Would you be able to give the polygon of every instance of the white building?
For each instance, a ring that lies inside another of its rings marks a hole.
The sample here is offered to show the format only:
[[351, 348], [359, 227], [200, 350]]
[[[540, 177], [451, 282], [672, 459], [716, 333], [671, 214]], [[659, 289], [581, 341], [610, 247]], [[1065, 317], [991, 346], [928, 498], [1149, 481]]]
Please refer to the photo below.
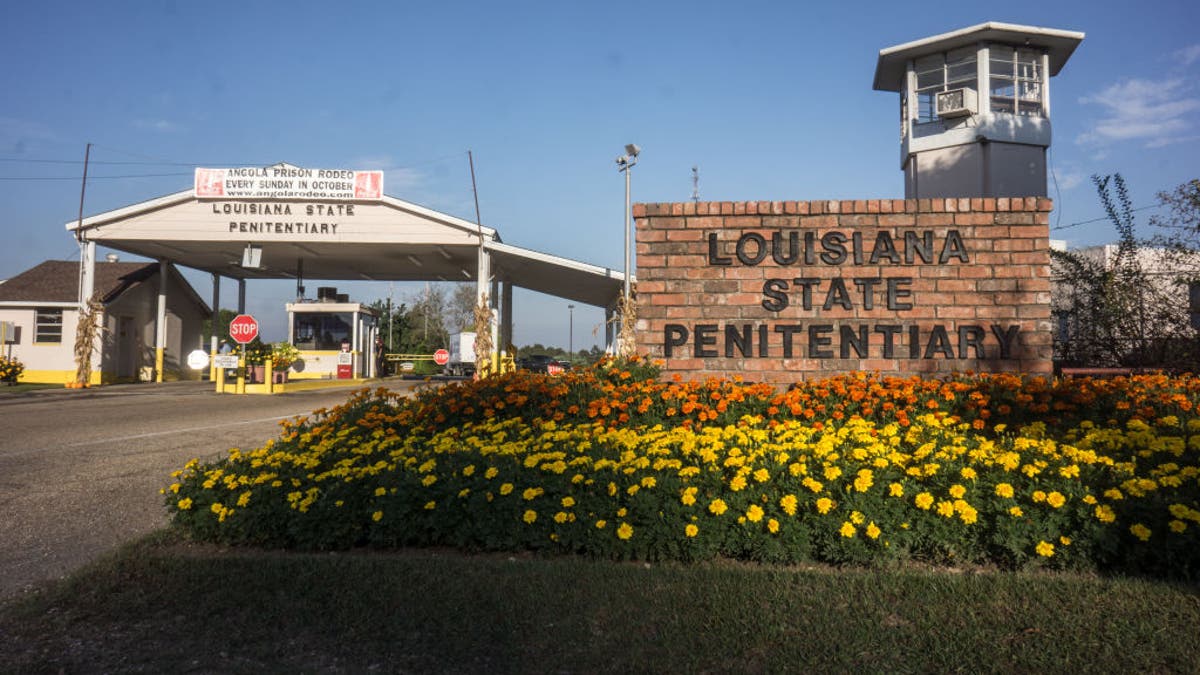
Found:
[[[186, 353], [201, 346], [203, 322], [212, 312], [173, 265], [136, 262], [108, 262], [95, 265], [95, 297], [103, 306], [100, 324], [103, 328], [95, 340], [89, 384], [156, 380], [156, 314], [160, 295], [167, 295], [165, 321], [161, 328], [165, 337], [161, 368], [165, 379], [199, 379], [201, 372], [186, 368]], [[47, 261], [0, 283], [0, 321], [12, 325], [12, 334], [6, 335], [3, 353], [22, 362], [25, 368], [20, 382], [61, 383], [75, 382], [74, 346], [79, 318], [79, 263], [74, 261]], [[167, 269], [166, 284], [160, 283], [160, 269]]]

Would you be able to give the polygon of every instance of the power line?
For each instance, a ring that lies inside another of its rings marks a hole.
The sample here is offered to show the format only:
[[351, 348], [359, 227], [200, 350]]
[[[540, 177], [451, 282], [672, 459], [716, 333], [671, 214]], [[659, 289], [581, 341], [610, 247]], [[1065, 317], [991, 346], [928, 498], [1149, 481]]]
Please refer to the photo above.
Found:
[[[1063, 230], [1082, 225], [1108, 220], [1108, 216], [1104, 216], [1088, 220], [1052, 227], [1051, 231]], [[1132, 212], [1161, 207], [1160, 203], [1131, 209], [1130, 211]]]
[[[119, 175], [89, 176], [88, 180], [120, 179], [162, 177], [192, 176], [192, 173], [157, 173], [155, 174], [139, 174]], [[80, 181], [80, 176], [71, 176], [69, 177], [0, 177], [0, 181]]]

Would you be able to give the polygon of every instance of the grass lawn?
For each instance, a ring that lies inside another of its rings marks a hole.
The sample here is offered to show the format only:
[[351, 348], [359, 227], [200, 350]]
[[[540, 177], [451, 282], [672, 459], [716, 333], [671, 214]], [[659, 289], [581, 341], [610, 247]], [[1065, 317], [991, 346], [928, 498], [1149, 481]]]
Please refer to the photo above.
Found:
[[694, 672], [1195, 672], [1200, 670], [1200, 588], [1163, 582], [1073, 575], [905, 568], [878, 570], [761, 566], [724, 562], [682, 566], [419, 550], [316, 554], [227, 549], [189, 543], [169, 531], [133, 543], [61, 583], [0, 607], [0, 671], [9, 672]]

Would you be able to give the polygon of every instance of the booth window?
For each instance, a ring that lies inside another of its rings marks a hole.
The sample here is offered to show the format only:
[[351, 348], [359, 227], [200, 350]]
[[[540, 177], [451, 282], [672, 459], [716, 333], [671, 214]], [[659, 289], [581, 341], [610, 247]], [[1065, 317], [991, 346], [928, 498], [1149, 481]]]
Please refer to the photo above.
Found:
[[917, 59], [915, 63], [917, 94], [917, 123], [925, 123], [937, 120], [935, 105], [936, 95], [941, 92], [961, 88], [977, 89], [977, 51], [973, 48], [967, 48], [932, 55]]
[[62, 343], [63, 310], [59, 308], [36, 308], [34, 343]]
[[1041, 54], [1030, 50], [994, 45], [989, 48], [990, 55], [989, 64], [990, 78], [989, 89], [992, 112], [1034, 116], [1042, 116], [1042, 90], [1044, 75], [1041, 66]]
[[348, 341], [352, 338], [351, 313], [299, 313], [294, 315], [293, 334], [293, 343], [296, 348], [304, 350], [339, 350], [343, 341]]

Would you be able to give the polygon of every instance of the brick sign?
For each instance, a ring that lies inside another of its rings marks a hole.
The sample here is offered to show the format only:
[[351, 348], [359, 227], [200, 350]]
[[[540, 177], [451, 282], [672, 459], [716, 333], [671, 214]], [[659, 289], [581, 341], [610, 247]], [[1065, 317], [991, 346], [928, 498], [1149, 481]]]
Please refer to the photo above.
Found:
[[1050, 372], [1051, 360], [1048, 198], [637, 204], [638, 349], [665, 362], [665, 370], [692, 376], [740, 374], [754, 380], [784, 383], [801, 378], [862, 369], [894, 374], [975, 370]]

